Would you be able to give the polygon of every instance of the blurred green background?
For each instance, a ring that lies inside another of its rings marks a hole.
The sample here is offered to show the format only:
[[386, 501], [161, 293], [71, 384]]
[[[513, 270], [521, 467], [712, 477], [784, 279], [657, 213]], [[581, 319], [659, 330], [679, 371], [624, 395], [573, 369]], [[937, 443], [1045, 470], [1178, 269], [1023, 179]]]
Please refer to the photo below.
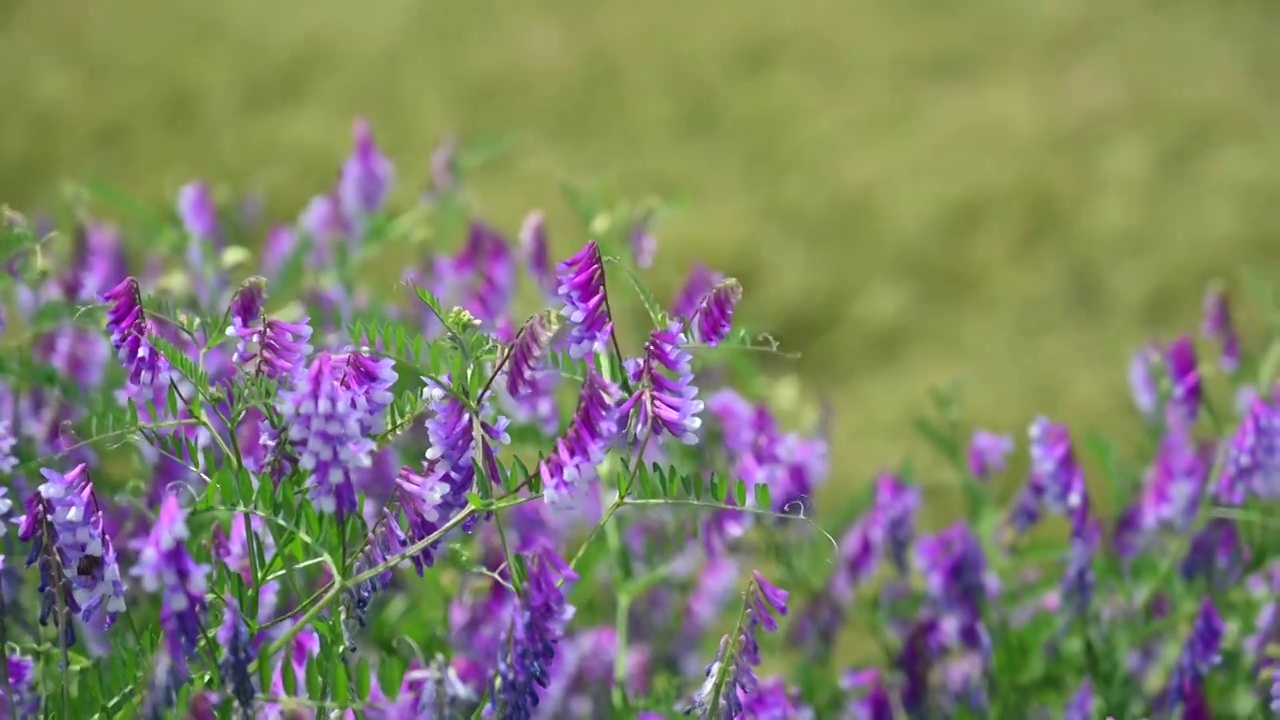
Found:
[[526, 210], [546, 206], [560, 229], [570, 221], [556, 185], [559, 177], [603, 178], [625, 193], [679, 196], [689, 210], [658, 227], [661, 245], [653, 285], [668, 298], [694, 258], [739, 277], [747, 290], [743, 316], [805, 354], [798, 367], [809, 388], [836, 401], [836, 487], [896, 461], [912, 439], [906, 417], [922, 409], [927, 385], [962, 378], [977, 421], [1019, 433], [1035, 411], [1090, 429], [1130, 426], [1124, 362], [1140, 341], [1196, 328], [1204, 282], [1267, 259], [1280, 236], [1280, 42], [1280, 4], [1260, 0], [1186, 1], [995, 0], [949, 3], [897, 0], [685, 2], [439, 2], [424, 0], [176, 3], [159, 0], [0, 0], [0, 199], [28, 211], [54, 204], [64, 179], [99, 180], [162, 203], [192, 176], [225, 188], [266, 191], [275, 218], [291, 218], [310, 195], [327, 188], [348, 148], [351, 119], [365, 114], [402, 175], [400, 200], [407, 203], [424, 183], [429, 150], [447, 132], [469, 137], [513, 133], [522, 143], [477, 179], [486, 216], [513, 234]]

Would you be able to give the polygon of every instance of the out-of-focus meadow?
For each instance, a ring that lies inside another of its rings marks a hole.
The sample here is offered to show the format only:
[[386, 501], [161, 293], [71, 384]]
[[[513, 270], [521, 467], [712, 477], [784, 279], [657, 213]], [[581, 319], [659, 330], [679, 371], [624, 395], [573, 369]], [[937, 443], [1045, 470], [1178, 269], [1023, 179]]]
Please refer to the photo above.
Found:
[[836, 402], [836, 483], [848, 483], [898, 458], [911, 440], [906, 418], [922, 408], [927, 385], [962, 377], [978, 421], [1018, 432], [1035, 411], [1081, 427], [1116, 429], [1129, 421], [1124, 362], [1141, 340], [1195, 329], [1204, 282], [1266, 260], [1280, 238], [1280, 43], [1280, 4], [1245, 0], [1221, 2], [843, 2], [743, 0], [735, 3], [466, 2], [218, 2], [2, 0], [0, 9], [0, 199], [28, 211], [53, 204], [65, 179], [96, 179], [159, 202], [197, 175], [222, 188], [265, 191], [275, 218], [291, 217], [309, 196], [327, 187], [349, 146], [350, 120], [365, 114], [401, 172], [400, 201], [409, 202], [425, 180], [429, 150], [447, 132], [470, 138], [509, 134], [519, 144], [475, 179], [486, 216], [512, 234], [527, 209], [547, 206], [555, 229], [570, 223], [556, 180], [601, 178], [625, 193], [678, 197], [686, 210], [657, 228], [662, 243], [652, 285], [667, 297], [695, 258], [740, 278], [747, 291], [742, 317], [805, 355], [797, 366], [808, 386]]

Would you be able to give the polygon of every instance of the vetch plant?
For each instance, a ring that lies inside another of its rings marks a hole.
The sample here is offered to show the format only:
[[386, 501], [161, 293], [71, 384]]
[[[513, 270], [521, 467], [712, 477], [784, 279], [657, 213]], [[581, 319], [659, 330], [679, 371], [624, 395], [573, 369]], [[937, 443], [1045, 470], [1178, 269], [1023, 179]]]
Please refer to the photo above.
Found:
[[157, 212], [97, 187], [73, 195], [75, 223], [50, 232], [7, 210], [0, 228], [0, 343], [0, 717], [23, 718], [833, 718], [837, 719], [1262, 717], [1280, 714], [1280, 565], [1271, 506], [1280, 494], [1280, 419], [1275, 378], [1280, 341], [1254, 342], [1235, 323], [1225, 285], [1210, 288], [1198, 333], [1145, 341], [1127, 368], [1136, 412], [1131, 435], [1112, 442], [1060, 417], [1032, 419], [1022, 442], [1012, 428], [973, 427], [957, 391], [936, 389], [915, 428], [944, 462], [935, 467], [913, 456], [854, 487], [833, 488], [828, 422], [807, 429], [769, 399], [774, 379], [754, 359], [779, 349], [737, 322], [752, 289], [703, 264], [691, 267], [668, 305], [646, 288], [658, 260], [660, 208], [565, 184], [565, 199], [581, 225], [559, 228], [539, 209], [510, 224], [477, 216], [468, 178], [485, 152], [447, 141], [431, 157], [431, 183], [415, 207], [392, 211], [397, 174], [366, 121], [356, 122], [352, 153], [295, 219], [265, 229], [241, 220], [243, 201], [199, 180], [180, 187], [173, 208]]

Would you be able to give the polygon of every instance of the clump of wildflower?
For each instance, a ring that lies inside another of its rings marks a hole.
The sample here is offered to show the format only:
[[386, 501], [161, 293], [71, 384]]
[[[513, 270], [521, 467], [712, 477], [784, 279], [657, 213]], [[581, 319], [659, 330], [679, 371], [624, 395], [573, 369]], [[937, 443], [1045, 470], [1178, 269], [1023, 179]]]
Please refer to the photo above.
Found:
[[574, 614], [574, 607], [567, 602], [561, 584], [576, 580], [578, 575], [552, 550], [543, 550], [532, 555], [526, 562], [527, 574], [512, 625], [508, 651], [500, 652], [497, 677], [488, 710], [510, 720], [529, 720], [538, 704], [538, 692], [549, 684], [548, 672], [555, 657], [557, 644], [563, 636], [565, 626]]
[[993, 474], [1004, 471], [1007, 465], [1007, 457], [1014, 449], [1014, 440], [1008, 435], [994, 433], [984, 430], [976, 430], [971, 437], [967, 453], [967, 460], [970, 473], [979, 480], [989, 479]]
[[1234, 373], [1239, 367], [1241, 359], [1240, 339], [1233, 322], [1229, 301], [1224, 288], [1215, 285], [1209, 288], [1205, 297], [1201, 333], [1205, 338], [1218, 342], [1220, 349], [1220, 367], [1228, 374]]
[[224, 239], [217, 214], [217, 209], [211, 191], [205, 183], [194, 181], [183, 186], [179, 191], [177, 203], [178, 213], [188, 237], [188, 243], [186, 257], [196, 294], [202, 304], [210, 304], [216, 294], [221, 292], [225, 278], [218, 269], [216, 259], [224, 244]]
[[618, 434], [618, 389], [590, 366], [583, 383], [576, 411], [565, 432], [556, 442], [551, 454], [540, 463], [538, 469], [546, 501], [554, 504], [570, 496], [579, 482], [593, 477], [595, 468], [604, 458], [605, 452]]
[[186, 549], [186, 542], [189, 537], [185, 514], [176, 495], [167, 495], [149, 536], [138, 545], [138, 561], [131, 574], [139, 578], [143, 589], [149, 592], [160, 592], [162, 605], [160, 621], [168, 653], [174, 665], [174, 672], [185, 680], [187, 676], [187, 659], [195, 652], [201, 633], [201, 625], [205, 607], [205, 595], [208, 590], [207, 576], [209, 567], [195, 563]]
[[1181, 573], [1186, 581], [1202, 577], [1216, 584], [1234, 582], [1249, 559], [1249, 549], [1242, 539], [1234, 522], [1224, 518], [1213, 518], [1206, 523], [1192, 539], [1181, 564]]
[[342, 367], [330, 353], [321, 353], [312, 362], [309, 368], [295, 377], [294, 385], [280, 392], [277, 399], [277, 409], [288, 424], [288, 438], [298, 458], [297, 467], [307, 473], [306, 481], [312, 501], [320, 512], [336, 513], [341, 517], [356, 510], [357, 500], [353, 480], [355, 472], [371, 465], [375, 443], [361, 430], [365, 419], [355, 392], [341, 382]]
[[571, 325], [567, 341], [571, 357], [578, 358], [603, 351], [613, 331], [613, 325], [607, 300], [603, 260], [597, 243], [590, 241], [577, 253], [557, 266], [558, 287], [557, 292], [565, 306], [561, 313]]
[[334, 366], [340, 368], [338, 382], [353, 394], [354, 407], [362, 432], [371, 436], [384, 432], [386, 428], [386, 411], [395, 399], [391, 391], [398, 379], [394, 361], [385, 357], [376, 357], [368, 353], [368, 347], [361, 350], [333, 355]]
[[[39, 590], [43, 595], [40, 623], [44, 626], [52, 616], [63, 634], [64, 645], [68, 647], [75, 642], [75, 633], [69, 615], [78, 612], [81, 620], [88, 622], [99, 608], [104, 608], [104, 628], [111, 625], [116, 615], [125, 609], [123, 584], [114, 547], [103, 529], [103, 517], [96, 500], [85, 466], [81, 464], [65, 475], [46, 468], [40, 470], [46, 481], [24, 503], [25, 514], [19, 520], [19, 539], [33, 544], [26, 566], [39, 562], [41, 579]], [[60, 603], [68, 615], [52, 615]]]
[[148, 340], [155, 331], [142, 306], [140, 288], [137, 280], [130, 275], [100, 296], [101, 301], [112, 303], [107, 312], [107, 328], [111, 334], [111, 341], [120, 361], [128, 372], [130, 382], [139, 386], [149, 385], [165, 376], [165, 360]]
[[703, 296], [688, 321], [689, 336], [695, 341], [711, 346], [716, 346], [727, 337], [731, 329], [734, 312], [743, 295], [742, 287], [736, 279], [731, 278], [719, 282]]
[[679, 324], [672, 322], [667, 328], [652, 331], [646, 344], [643, 358], [629, 372], [631, 381], [637, 386], [636, 390], [619, 408], [619, 414], [624, 417], [630, 416], [633, 430], [638, 437], [646, 432], [659, 437], [668, 434], [686, 444], [697, 443], [696, 431], [702, 425], [698, 414], [703, 408], [703, 402], [697, 399], [698, 389], [692, 383], [691, 355], [680, 346], [686, 341]]
[[841, 562], [830, 582], [830, 592], [844, 604], [851, 600], [855, 588], [876, 572], [883, 557], [888, 557], [900, 572], [905, 572], [908, 549], [914, 533], [915, 516], [921, 503], [919, 489], [904, 483], [895, 476], [887, 473], [877, 477], [873, 505], [846, 533], [839, 544]]
[[731, 719], [745, 716], [744, 697], [758, 690], [759, 683], [754, 670], [762, 663], [756, 629], [763, 627], [768, 633], [778, 630], [777, 617], [788, 613], [789, 592], [770, 584], [758, 571], [753, 571], [752, 580], [747, 589], [742, 615], [734, 637], [726, 636], [722, 638], [715, 658], [706, 671], [706, 680], [694, 696], [692, 704], [685, 712], [704, 719]]

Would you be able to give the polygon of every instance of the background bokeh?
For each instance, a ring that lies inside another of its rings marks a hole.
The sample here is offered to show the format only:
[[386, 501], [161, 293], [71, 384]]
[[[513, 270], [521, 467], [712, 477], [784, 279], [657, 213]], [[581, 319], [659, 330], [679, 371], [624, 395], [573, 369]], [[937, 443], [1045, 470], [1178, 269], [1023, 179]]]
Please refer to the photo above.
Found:
[[733, 3], [435, 0], [180, 3], [161, 0], [0, 0], [0, 200], [27, 211], [53, 206], [66, 179], [101, 180], [146, 199], [166, 203], [181, 182], [200, 176], [224, 191], [263, 190], [274, 218], [291, 218], [309, 196], [327, 187], [350, 144], [350, 121], [366, 115], [401, 173], [400, 202], [410, 203], [427, 176], [427, 154], [443, 135], [512, 138], [516, 146], [476, 178], [487, 218], [513, 234], [526, 210], [542, 205], [561, 228], [571, 222], [556, 185], [559, 178], [603, 179], [622, 192], [676, 197], [685, 210], [656, 228], [662, 243], [652, 285], [667, 298], [695, 258], [740, 278], [747, 291], [743, 317], [804, 354], [797, 367], [808, 388], [836, 402], [835, 484], [841, 489], [898, 458], [911, 440], [906, 418], [922, 409], [928, 384], [963, 379], [973, 415], [983, 423], [1018, 432], [1036, 411], [1088, 430], [1130, 424], [1125, 377], [1127, 354], [1143, 340], [1195, 329], [1204, 282], [1269, 260], [1280, 236], [1280, 42], [1280, 4], [1250, 0], [1203, 1], [975, 0], [971, 2], [742, 0]]

